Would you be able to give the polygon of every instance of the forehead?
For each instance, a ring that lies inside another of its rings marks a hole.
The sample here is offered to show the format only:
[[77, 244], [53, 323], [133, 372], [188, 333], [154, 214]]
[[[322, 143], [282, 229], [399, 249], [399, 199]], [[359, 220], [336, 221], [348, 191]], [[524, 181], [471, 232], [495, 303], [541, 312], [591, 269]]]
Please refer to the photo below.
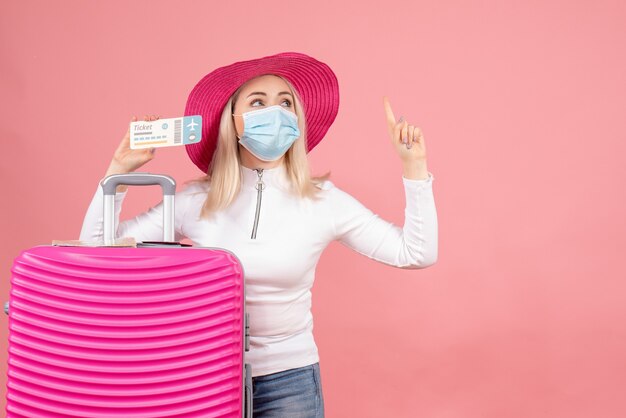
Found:
[[262, 75], [247, 81], [242, 87], [241, 90], [243, 93], [254, 90], [258, 90], [262, 91], [267, 90], [285, 90], [289, 91], [290, 89], [287, 83], [280, 77], [270, 74]]

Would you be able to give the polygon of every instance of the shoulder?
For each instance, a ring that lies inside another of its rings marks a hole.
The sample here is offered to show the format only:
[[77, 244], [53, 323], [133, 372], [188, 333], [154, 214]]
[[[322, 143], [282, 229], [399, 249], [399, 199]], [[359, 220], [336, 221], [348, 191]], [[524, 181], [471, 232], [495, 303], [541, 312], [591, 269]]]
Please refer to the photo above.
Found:
[[185, 202], [189, 202], [198, 199], [205, 199], [207, 194], [210, 187], [209, 183], [204, 181], [192, 181], [185, 184], [184, 188], [176, 192], [176, 200], [182, 203]]
[[337, 184], [330, 180], [326, 179], [326, 180], [321, 181], [315, 185], [319, 190], [317, 196], [323, 200], [329, 202], [340, 200], [344, 197], [347, 193], [342, 190]]
[[208, 192], [211, 184], [207, 181], [191, 181], [186, 183], [183, 189], [178, 193], [191, 195], [193, 194], [204, 193]]
[[328, 180], [324, 180], [315, 184], [315, 186], [321, 190], [330, 190], [336, 187], [332, 181]]
[[321, 190], [322, 190], [321, 195], [329, 201], [333, 205], [343, 206], [345, 204], [350, 204], [357, 200], [357, 199], [330, 180], [325, 180], [320, 183], [315, 185]]

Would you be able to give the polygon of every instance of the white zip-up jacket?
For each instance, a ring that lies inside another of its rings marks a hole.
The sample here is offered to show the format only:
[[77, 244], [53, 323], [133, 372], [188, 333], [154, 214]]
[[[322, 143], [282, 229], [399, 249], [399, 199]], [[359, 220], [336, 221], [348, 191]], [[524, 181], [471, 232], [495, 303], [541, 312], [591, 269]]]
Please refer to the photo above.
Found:
[[[245, 354], [247, 363], [252, 364], [252, 376], [264, 375], [312, 364], [319, 361], [318, 351], [313, 336], [313, 320], [311, 312], [311, 291], [319, 258], [329, 243], [335, 240], [368, 257], [391, 266], [407, 269], [420, 269], [436, 263], [438, 247], [438, 223], [432, 188], [434, 178], [431, 172], [426, 180], [413, 180], [402, 177], [406, 200], [404, 226], [400, 227], [381, 218], [350, 195], [337, 187], [329, 179], [320, 185], [323, 198], [318, 201], [299, 198], [288, 191], [288, 179], [285, 165], [257, 171], [242, 166], [242, 190], [229, 207], [217, 213], [213, 220], [201, 220], [199, 216], [209, 185], [193, 184], [175, 194], [175, 239], [180, 240], [186, 237], [196, 246], [223, 248], [233, 252], [241, 262], [244, 270], [246, 291], [246, 309], [250, 316], [250, 351]], [[132, 219], [118, 222], [125, 191], [115, 195], [116, 237], [134, 237], [137, 241], [162, 240], [162, 202]], [[99, 186], [84, 217], [80, 240], [101, 240], [103, 236], [103, 191]], [[264, 184], [260, 197], [256, 185], [260, 178]]]

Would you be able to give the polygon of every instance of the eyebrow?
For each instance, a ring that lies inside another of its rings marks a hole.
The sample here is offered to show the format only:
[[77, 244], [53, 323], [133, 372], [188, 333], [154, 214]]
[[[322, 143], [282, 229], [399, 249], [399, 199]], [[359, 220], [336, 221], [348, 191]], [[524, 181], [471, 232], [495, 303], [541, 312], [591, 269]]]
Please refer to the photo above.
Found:
[[[268, 95], [264, 92], [251, 92], [247, 97], [247, 98], [253, 95], [262, 95], [266, 96]], [[293, 96], [290, 92], [286, 91], [284, 91], [277, 94], [280, 95], [278, 96], [285, 94], [289, 95], [293, 97]]]

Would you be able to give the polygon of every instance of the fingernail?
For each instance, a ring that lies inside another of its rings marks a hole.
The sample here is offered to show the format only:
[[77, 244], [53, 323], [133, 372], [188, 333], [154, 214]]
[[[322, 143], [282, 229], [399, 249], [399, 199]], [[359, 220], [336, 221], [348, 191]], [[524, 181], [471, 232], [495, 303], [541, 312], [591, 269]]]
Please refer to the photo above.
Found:
[[402, 141], [406, 144], [408, 142], [407, 137], [403, 137]]
[[398, 121], [401, 122], [404, 120], [404, 117], [402, 116], [401, 115]]

